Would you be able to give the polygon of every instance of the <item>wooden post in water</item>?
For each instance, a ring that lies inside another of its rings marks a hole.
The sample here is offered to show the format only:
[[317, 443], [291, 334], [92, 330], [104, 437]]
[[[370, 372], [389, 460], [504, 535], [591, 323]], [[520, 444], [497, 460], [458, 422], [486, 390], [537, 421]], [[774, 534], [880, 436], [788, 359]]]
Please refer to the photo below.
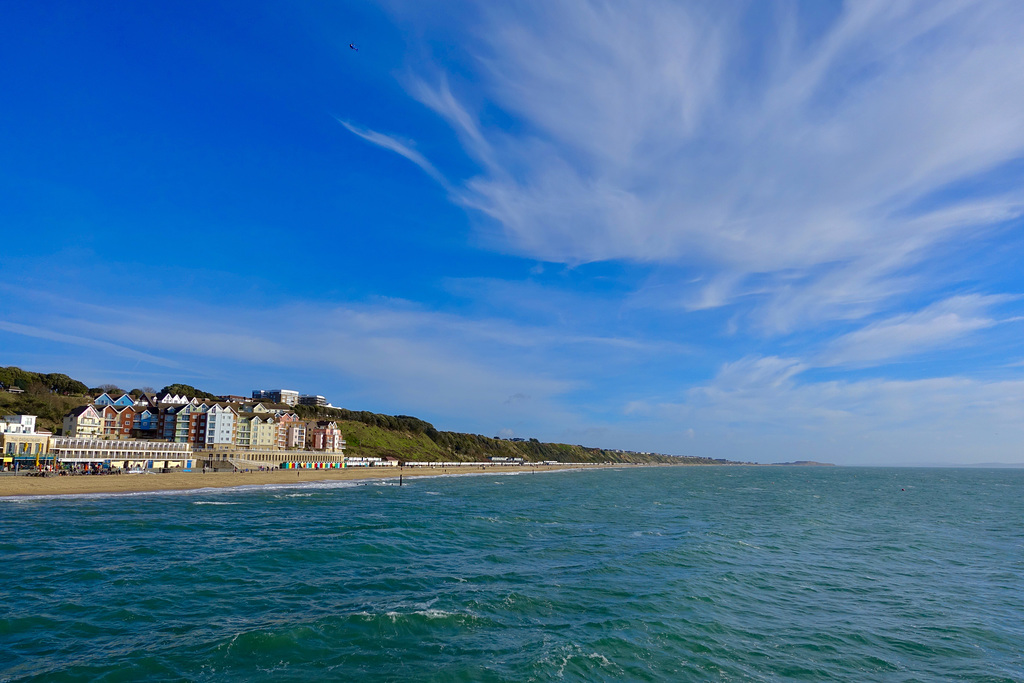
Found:
[[402, 476], [400, 473], [400, 480], [399, 484], [401, 488], [402, 485]]

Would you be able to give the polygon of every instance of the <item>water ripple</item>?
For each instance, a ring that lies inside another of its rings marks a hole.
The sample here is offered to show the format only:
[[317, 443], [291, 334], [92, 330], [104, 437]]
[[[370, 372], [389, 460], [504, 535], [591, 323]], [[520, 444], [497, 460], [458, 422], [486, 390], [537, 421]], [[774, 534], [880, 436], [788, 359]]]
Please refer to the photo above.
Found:
[[1024, 680], [1024, 530], [1024, 473], [1015, 471], [761, 468], [651, 469], [508, 478], [494, 475], [413, 480], [403, 487], [337, 486], [220, 491], [168, 496], [57, 498], [14, 504], [0, 500], [0, 525], [13, 532], [1, 544], [9, 579], [0, 588], [5, 613], [0, 620], [0, 680], [306, 680], [310, 679], [520, 681], [807, 680]]

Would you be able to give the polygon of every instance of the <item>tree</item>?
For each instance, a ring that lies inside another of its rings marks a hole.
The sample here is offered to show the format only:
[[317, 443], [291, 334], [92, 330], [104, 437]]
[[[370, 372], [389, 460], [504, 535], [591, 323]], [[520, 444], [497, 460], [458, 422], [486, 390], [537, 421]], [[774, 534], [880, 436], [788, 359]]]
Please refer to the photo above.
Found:
[[16, 386], [24, 390], [28, 390], [30, 386], [36, 383], [42, 384], [48, 392], [59, 394], [85, 394], [88, 390], [88, 386], [61, 373], [52, 373], [44, 374], [23, 370], [13, 366], [9, 367], [0, 368], [0, 384], [5, 388]]
[[33, 380], [35, 373], [28, 372], [14, 366], [9, 366], [4, 368], [0, 368], [0, 382], [6, 389], [15, 386], [25, 390]]
[[101, 391], [111, 395], [117, 394], [118, 395], [125, 393], [121, 388], [114, 384], [107, 383], [99, 386], [99, 388]]
[[88, 387], [83, 383], [73, 379], [62, 373], [50, 373], [40, 377], [53, 393], [65, 395], [74, 394], [83, 395], [88, 391]]
[[42, 382], [37, 380], [30, 383], [26, 390], [28, 394], [35, 396], [44, 396], [51, 393], [49, 387]]

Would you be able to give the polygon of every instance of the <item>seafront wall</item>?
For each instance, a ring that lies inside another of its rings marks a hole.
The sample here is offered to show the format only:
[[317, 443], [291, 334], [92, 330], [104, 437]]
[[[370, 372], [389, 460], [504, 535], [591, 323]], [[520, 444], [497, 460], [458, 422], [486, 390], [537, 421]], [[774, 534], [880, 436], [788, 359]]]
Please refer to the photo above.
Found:
[[214, 469], [224, 469], [262, 467], [279, 467], [284, 463], [298, 463], [331, 467], [341, 467], [346, 460], [343, 452], [271, 449], [217, 448], [215, 449], [198, 449], [193, 452], [198, 467], [208, 467]]

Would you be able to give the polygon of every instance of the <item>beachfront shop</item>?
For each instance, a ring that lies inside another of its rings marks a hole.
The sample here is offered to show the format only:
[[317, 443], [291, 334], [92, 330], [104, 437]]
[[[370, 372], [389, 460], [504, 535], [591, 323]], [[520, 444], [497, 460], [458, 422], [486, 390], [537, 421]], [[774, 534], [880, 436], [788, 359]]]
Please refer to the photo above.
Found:
[[307, 462], [287, 461], [280, 464], [281, 469], [340, 469], [345, 467], [345, 462], [331, 462], [317, 461]]
[[28, 455], [26, 454], [4, 454], [2, 462], [4, 471], [14, 472], [44, 469], [52, 472], [55, 464], [54, 456], [47, 454]]
[[192, 471], [194, 463], [193, 459], [170, 460], [144, 460], [110, 459], [99, 456], [77, 456], [79, 457], [60, 458], [59, 464], [62, 469], [80, 472], [124, 471], [129, 473], [147, 471], [161, 472], [180, 471]]
[[0, 452], [2, 452], [2, 470], [7, 471], [18, 471], [26, 469], [35, 469], [52, 467], [54, 463], [54, 457], [48, 447], [49, 436], [36, 434], [2, 433], [0, 437]]
[[114, 460], [104, 461], [105, 467], [113, 469], [122, 469], [131, 471], [140, 469], [160, 471], [169, 470], [176, 470], [191, 471], [194, 463], [192, 459], [184, 459], [180, 460]]

